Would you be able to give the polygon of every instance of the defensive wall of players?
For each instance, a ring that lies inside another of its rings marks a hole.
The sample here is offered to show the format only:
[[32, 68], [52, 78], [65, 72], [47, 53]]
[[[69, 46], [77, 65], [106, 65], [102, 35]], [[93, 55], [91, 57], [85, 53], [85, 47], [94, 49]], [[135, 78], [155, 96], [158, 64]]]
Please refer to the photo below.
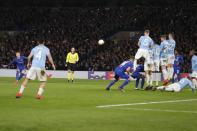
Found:
[[[113, 72], [101, 71], [76, 71], [75, 73], [76, 79], [104, 79], [109, 80], [113, 79], [114, 75], [114, 73]], [[58, 71], [46, 70], [47, 74], [52, 74], [52, 78], [67, 78], [67, 71], [64, 71], [60, 70], [62, 71], [58, 70], [60, 71], [56, 70]], [[14, 69], [1, 69], [0, 72], [0, 77], [15, 77], [15, 74], [16, 70]], [[159, 81], [163, 81], [163, 77], [162, 73], [159, 73], [160, 79], [159, 77]], [[185, 77], [189, 75], [189, 74], [184, 73], [183, 72], [182, 77]], [[155, 79], [155, 75], [153, 75], [153, 82]]]

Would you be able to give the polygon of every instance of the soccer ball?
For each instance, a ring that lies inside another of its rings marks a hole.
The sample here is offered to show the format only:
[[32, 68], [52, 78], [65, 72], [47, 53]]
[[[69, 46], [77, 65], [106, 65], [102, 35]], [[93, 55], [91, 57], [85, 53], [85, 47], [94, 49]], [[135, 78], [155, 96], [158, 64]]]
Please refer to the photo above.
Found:
[[100, 39], [98, 42], [99, 45], [103, 45], [104, 44], [104, 40]]

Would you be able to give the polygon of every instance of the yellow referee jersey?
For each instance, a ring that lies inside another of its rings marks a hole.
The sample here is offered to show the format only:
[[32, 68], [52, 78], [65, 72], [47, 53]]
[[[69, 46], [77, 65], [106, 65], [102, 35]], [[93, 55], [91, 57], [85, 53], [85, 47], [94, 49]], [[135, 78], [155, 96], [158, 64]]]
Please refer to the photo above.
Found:
[[74, 63], [78, 62], [79, 58], [78, 53], [71, 54], [73, 53], [70, 52], [67, 54], [66, 63]]

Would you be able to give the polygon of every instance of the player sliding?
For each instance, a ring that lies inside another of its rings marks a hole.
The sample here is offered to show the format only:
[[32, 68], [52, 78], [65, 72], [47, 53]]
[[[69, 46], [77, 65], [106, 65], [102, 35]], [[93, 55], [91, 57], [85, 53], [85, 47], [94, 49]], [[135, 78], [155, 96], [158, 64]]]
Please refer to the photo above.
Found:
[[3, 65], [4, 68], [9, 66], [13, 64], [13, 63], [17, 63], [16, 74], [16, 81], [15, 82], [16, 84], [20, 82], [18, 81], [24, 76], [26, 76], [25, 72], [26, 74], [26, 68], [24, 64], [24, 60], [27, 60], [27, 57], [23, 56], [20, 55], [20, 52], [16, 52], [16, 58], [11, 62], [7, 65]]
[[133, 58], [129, 58], [131, 59], [129, 61], [125, 61], [116, 68], [114, 74], [116, 75], [114, 76], [115, 80], [114, 80], [110, 83], [106, 89], [106, 90], [110, 90], [110, 87], [118, 81], [120, 77], [121, 78], [126, 79], [124, 82], [119, 88], [120, 91], [125, 92], [123, 88], [123, 87], [129, 83], [132, 79], [131, 77], [132, 73], [130, 73], [130, 72], [133, 67]]
[[180, 75], [181, 69], [181, 64], [185, 63], [184, 62], [182, 55], [179, 54], [177, 50], [175, 50], [175, 55], [174, 68], [174, 72], [172, 82], [173, 84], [175, 80], [174, 78], [176, 74], [177, 76], [177, 81], [180, 81], [181, 77], [181, 73]]
[[178, 83], [171, 84], [167, 86], [163, 86], [154, 88], [153, 92], [154, 91], [157, 89], [160, 89], [162, 91], [177, 92], [179, 92], [183, 89], [188, 86], [190, 86], [193, 92], [195, 91], [195, 88], [192, 84], [190, 80], [186, 78], [182, 78]]
[[141, 88], [142, 90], [145, 82], [145, 75], [139, 73], [142, 72], [144, 70], [144, 66], [142, 65], [138, 65], [135, 72], [133, 74], [134, 69], [133, 69], [129, 72], [133, 73], [132, 77], [136, 79], [135, 86], [134, 90], [135, 89], [138, 90], [139, 88], [138, 87], [140, 79], [141, 79]]
[[168, 82], [172, 80], [173, 75], [174, 71], [173, 65], [174, 65], [175, 56], [174, 55], [174, 51], [176, 43], [174, 39], [174, 35], [171, 33], [168, 35], [169, 39], [168, 41], [167, 39], [168, 45], [167, 43], [168, 51], [167, 66], [167, 68], [168, 78], [163, 80], [166, 80], [164, 81], [164, 85], [168, 83]]
[[137, 60], [141, 58], [142, 57], [144, 57], [148, 64], [150, 61], [148, 49], [149, 51], [150, 47], [151, 49], [153, 45], [153, 41], [152, 40], [149, 36], [150, 31], [149, 30], [145, 30], [144, 32], [144, 36], [141, 36], [138, 42], [139, 49], [138, 50], [135, 56], [134, 65], [134, 70], [136, 70], [137, 64]]
[[168, 53], [168, 42], [166, 40], [166, 36], [164, 35], [162, 35], [160, 39], [161, 39], [160, 50], [160, 56], [161, 68], [165, 82], [164, 80], [163, 85], [166, 85], [168, 81], [168, 76], [167, 67]]
[[[19, 93], [16, 96], [16, 98], [20, 98], [21, 97], [23, 92], [31, 78], [31, 80], [34, 80], [37, 76], [38, 78], [38, 80], [42, 82], [41, 83], [38, 93], [36, 97], [37, 99], [41, 99], [42, 97], [41, 98], [42, 93], [43, 93], [47, 78], [45, 71], [45, 70], [46, 57], [48, 57], [49, 61], [51, 64], [53, 69], [55, 70], [56, 68], [53, 62], [53, 60], [50, 53], [49, 49], [45, 46], [44, 47], [44, 42], [41, 38], [40, 41], [38, 43], [39, 45], [32, 49], [30, 55], [28, 57], [28, 62], [27, 67], [30, 68], [29, 72], [28, 73], [26, 78], [21, 86]], [[31, 59], [33, 56], [33, 60], [32, 62], [31, 69], [30, 67]]]

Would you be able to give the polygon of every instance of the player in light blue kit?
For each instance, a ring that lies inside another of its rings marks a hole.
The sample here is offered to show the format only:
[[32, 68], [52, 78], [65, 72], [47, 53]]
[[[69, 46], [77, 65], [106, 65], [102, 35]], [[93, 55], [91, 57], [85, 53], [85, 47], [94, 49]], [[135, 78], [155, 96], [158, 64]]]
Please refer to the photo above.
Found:
[[[28, 62], [27, 66], [29, 70], [29, 71], [25, 80], [21, 86], [19, 93], [16, 96], [16, 98], [20, 98], [21, 97], [23, 92], [31, 78], [31, 80], [33, 80], [37, 77], [40, 82], [41, 80], [41, 84], [38, 93], [36, 97], [37, 99], [41, 99], [42, 97], [41, 98], [42, 93], [43, 93], [47, 78], [45, 71], [46, 56], [47, 58], [48, 56], [49, 61], [51, 64], [53, 69], [55, 70], [56, 68], [53, 62], [53, 60], [50, 53], [49, 49], [45, 46], [44, 45], [44, 40], [42, 39], [40, 39], [38, 43], [39, 43], [39, 45], [32, 49], [30, 55], [28, 57]], [[32, 56], [33, 58], [32, 64], [30, 69], [30, 63]]]
[[155, 76], [156, 80], [156, 87], [158, 87], [160, 74], [159, 75], [160, 68], [159, 70], [160, 66], [160, 46], [158, 44], [154, 44], [153, 47], [153, 54], [154, 57], [153, 60], [154, 58], [153, 62], [154, 62], [153, 72]]
[[110, 87], [118, 81], [120, 77], [121, 78], [126, 79], [123, 84], [119, 87], [120, 91], [125, 92], [123, 88], [123, 87], [129, 83], [132, 79], [131, 77], [132, 73], [130, 73], [130, 72], [133, 67], [133, 58], [129, 58], [131, 59], [129, 61], [125, 61], [121, 64], [115, 69], [114, 76], [115, 80], [114, 80], [110, 83], [106, 89], [106, 90], [110, 90]]
[[191, 61], [192, 65], [192, 83], [195, 88], [197, 87], [197, 80], [196, 82], [197, 76], [197, 56], [194, 54], [197, 53], [193, 50], [190, 51], [190, 56], [192, 57]]
[[152, 49], [153, 44], [153, 40], [149, 37], [150, 32], [149, 30], [145, 30], [144, 32], [144, 36], [141, 36], [138, 42], [139, 49], [138, 50], [135, 56], [134, 65], [134, 70], [136, 70], [137, 64], [137, 60], [141, 58], [142, 57], [144, 57], [147, 62], [149, 63], [150, 61], [150, 56], [148, 51], [151, 47]]
[[7, 67], [15, 63], [17, 63], [17, 66], [16, 71], [17, 69], [16, 74], [16, 81], [15, 82], [16, 84], [20, 82], [19, 81], [22, 77], [26, 75], [25, 72], [26, 74], [26, 68], [24, 64], [24, 60], [27, 60], [27, 57], [23, 56], [20, 55], [20, 52], [16, 52], [16, 58], [11, 62], [7, 65], [3, 65], [3, 67]]
[[172, 80], [173, 75], [174, 71], [174, 68], [173, 68], [175, 57], [174, 52], [176, 44], [175, 40], [174, 39], [174, 34], [171, 33], [168, 35], [169, 39], [168, 41], [167, 39], [168, 45], [168, 54], [167, 65], [168, 63], [167, 67], [168, 77], [166, 81], [168, 81]]
[[164, 80], [163, 85], [166, 85], [168, 81], [168, 75], [167, 68], [168, 62], [167, 64], [168, 56], [168, 42], [166, 40], [166, 36], [164, 35], [161, 36], [160, 52], [160, 60], [161, 68], [163, 75]]
[[179, 92], [185, 88], [185, 87], [190, 86], [190, 87], [192, 90], [193, 93], [195, 90], [194, 86], [193, 86], [191, 81], [187, 78], [183, 78], [177, 83], [171, 84], [165, 87], [166, 86], [157, 87], [157, 89], [160, 89], [162, 91], [177, 92]]
[[181, 73], [180, 75], [181, 70], [181, 66], [184, 62], [182, 55], [179, 54], [177, 50], [175, 50], [175, 55], [174, 68], [174, 72], [172, 82], [173, 84], [175, 80], [174, 79], [175, 75], [177, 75], [177, 80], [180, 81], [181, 77]]

